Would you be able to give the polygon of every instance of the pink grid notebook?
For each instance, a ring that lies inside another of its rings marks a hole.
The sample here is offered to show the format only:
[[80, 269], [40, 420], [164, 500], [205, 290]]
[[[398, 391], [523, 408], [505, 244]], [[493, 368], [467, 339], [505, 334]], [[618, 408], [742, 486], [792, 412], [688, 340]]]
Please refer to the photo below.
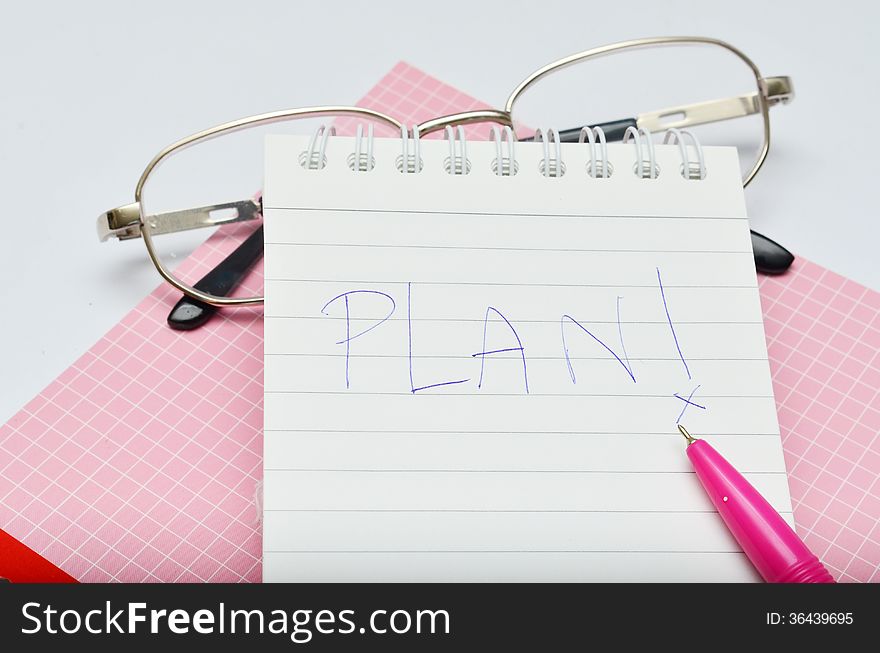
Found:
[[[164, 321], [178, 294], [163, 284], [0, 429], [0, 527], [82, 581], [260, 581], [261, 531], [253, 498], [261, 473], [263, 326], [260, 311], [228, 311], [198, 331], [183, 334], [169, 330]], [[840, 581], [880, 581], [880, 395], [880, 295], [801, 258], [784, 278], [761, 277], [761, 293], [775, 390], [798, 531]], [[409, 122], [485, 105], [401, 62], [360, 103]], [[221, 258], [208, 240], [185, 265], [208, 269]], [[470, 128], [469, 138], [485, 137], [486, 126]], [[339, 121], [340, 131], [351, 131], [353, 124]]]

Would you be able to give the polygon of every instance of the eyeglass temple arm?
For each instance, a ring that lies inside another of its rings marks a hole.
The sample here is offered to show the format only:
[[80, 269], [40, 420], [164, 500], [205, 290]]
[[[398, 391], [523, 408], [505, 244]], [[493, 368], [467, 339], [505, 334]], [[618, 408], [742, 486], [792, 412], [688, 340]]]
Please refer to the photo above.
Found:
[[[150, 234], [155, 235], [164, 234], [258, 219], [261, 214], [261, 207], [256, 200], [243, 200], [151, 215], [146, 218], [150, 223]], [[141, 237], [140, 205], [136, 202], [106, 212], [100, 215], [97, 222], [98, 237], [102, 242], [114, 237], [121, 241]]]
[[[262, 256], [264, 248], [263, 240], [264, 234], [262, 224], [230, 254], [193, 286], [197, 290], [217, 296], [228, 296], [240, 283], [246, 274]], [[207, 322], [218, 309], [217, 307], [184, 295], [175, 305], [167, 317], [167, 324], [174, 330], [192, 330]]]
[[[795, 97], [790, 77], [771, 77], [760, 80], [762, 90], [734, 97], [681, 105], [639, 114], [634, 118], [621, 119], [590, 126], [602, 128], [608, 141], [621, 141], [629, 126], [643, 128], [649, 131], [660, 131], [671, 128], [682, 128], [737, 118], [760, 113], [760, 95], [764, 97], [769, 107], [781, 103], [786, 104]], [[579, 142], [581, 127], [558, 131], [561, 142]], [[530, 137], [522, 140], [532, 140]]]

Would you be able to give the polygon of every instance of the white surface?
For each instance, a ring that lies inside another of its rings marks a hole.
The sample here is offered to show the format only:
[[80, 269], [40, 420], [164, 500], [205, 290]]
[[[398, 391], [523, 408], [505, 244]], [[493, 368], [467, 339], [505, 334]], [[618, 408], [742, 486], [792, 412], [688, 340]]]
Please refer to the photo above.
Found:
[[526, 73], [559, 56], [623, 38], [680, 33], [717, 36], [743, 48], [767, 74], [792, 75], [799, 98], [791, 105], [773, 111], [774, 142], [770, 160], [746, 195], [754, 226], [798, 253], [875, 288], [880, 288], [876, 251], [880, 231], [873, 188], [877, 187], [873, 130], [860, 128], [873, 119], [880, 96], [874, 77], [880, 46], [873, 31], [880, 18], [878, 4], [865, 2], [840, 3], [830, 12], [825, 2], [717, 2], [499, 2], [198, 2], [100, 3], [83, 0], [75, 3], [17, 3], [5, 7], [0, 52], [0, 188], [4, 210], [0, 248], [3, 281], [0, 298], [0, 420], [6, 419], [89, 347], [158, 283], [140, 242], [98, 244], [94, 234], [94, 217], [105, 209], [132, 201], [134, 183], [149, 159], [165, 144], [206, 126], [248, 114], [299, 105], [354, 102], [401, 58], [481, 99], [499, 104]]
[[[270, 136], [266, 142], [264, 205], [266, 295], [263, 580], [288, 582], [349, 580], [436, 581], [438, 553], [444, 581], [644, 578], [644, 559], [658, 563], [651, 580], [694, 578], [711, 558], [717, 567], [702, 579], [755, 581], [756, 574], [728, 532], [720, 536], [710, 500], [699, 490], [675, 428], [679, 417], [698, 433], [723, 423], [718, 448], [735, 451], [740, 469], [775, 507], [790, 517], [791, 508], [736, 150], [706, 147], [707, 178], [695, 182], [671, 173], [650, 180], [620, 173], [607, 180], [587, 178], [588, 147], [557, 143], [557, 158], [569, 172], [552, 180], [538, 172], [547, 150], [540, 142], [517, 146], [518, 175], [498, 178], [490, 169], [496, 145], [488, 140], [468, 143], [469, 175], [449, 175], [443, 167], [449, 144], [435, 139], [421, 142], [422, 172], [400, 175], [392, 164], [401, 146], [398, 139], [375, 140], [376, 169], [354, 175], [345, 163], [355, 148], [354, 138], [338, 137], [328, 143], [326, 168], [307, 171], [299, 162], [310, 136]], [[614, 143], [607, 148], [611, 169], [624, 170], [636, 164], [633, 146]], [[661, 171], [675, 170], [682, 161], [678, 146], [658, 144], [652, 157]], [[389, 562], [388, 555], [403, 552], [407, 562]]]

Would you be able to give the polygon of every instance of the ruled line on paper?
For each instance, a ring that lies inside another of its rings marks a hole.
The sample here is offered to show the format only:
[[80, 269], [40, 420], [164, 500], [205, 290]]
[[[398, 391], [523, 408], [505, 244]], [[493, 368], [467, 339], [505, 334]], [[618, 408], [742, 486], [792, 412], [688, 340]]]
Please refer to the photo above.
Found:
[[[387, 429], [375, 430], [357, 429], [353, 430], [337, 429], [317, 429], [313, 428], [305, 429], [288, 428], [284, 429], [274, 429], [266, 428], [265, 432], [274, 432], [295, 433], [299, 432], [320, 433], [360, 433], [365, 435], [376, 434], [415, 434], [442, 434], [467, 436], [471, 434], [490, 435], [561, 435], [570, 436], [587, 435], [618, 435], [624, 433], [628, 435], [647, 435], [659, 437], [669, 437], [677, 441], [681, 438], [680, 434], [669, 432], [652, 432], [628, 430], [624, 432], [594, 431], [553, 431], [549, 430], [531, 431], [518, 431], [514, 430], [496, 431], [456, 431], [452, 432], [441, 430], [391, 430]], [[767, 433], [750, 432], [746, 433], [736, 433], [721, 431], [713, 431], [713, 436], [769, 437], [779, 438], [779, 432]]]
[[[288, 352], [270, 352], [263, 354], [267, 357], [277, 356], [282, 357], [286, 356], [332, 358], [344, 357], [346, 354], [330, 353]], [[741, 357], [731, 358], [711, 358], [689, 357], [691, 361], [718, 362], [764, 361], [764, 358], [745, 358]], [[421, 359], [460, 360], [472, 360], [469, 356], [454, 355], [420, 354], [412, 357]], [[671, 362], [678, 361], [678, 357], [632, 357], [631, 360], [637, 362]], [[409, 358], [405, 355], [360, 353], [356, 356], [363, 358], [394, 359]], [[569, 356], [570, 360], [601, 361], [607, 360], [607, 357], [595, 356]], [[563, 356], [530, 356], [530, 360], [542, 360], [565, 361]]]
[[729, 221], [733, 220], [748, 221], [748, 216], [730, 216], [690, 215], [685, 218], [658, 214], [642, 213], [638, 215], [626, 214], [616, 214], [612, 212], [604, 212], [600, 215], [583, 215], [556, 213], [535, 213], [507, 212], [494, 210], [490, 213], [485, 212], [459, 211], [453, 212], [410, 209], [382, 209], [311, 206], [286, 207], [269, 205], [264, 201], [264, 209], [281, 212], [288, 211], [294, 211], [303, 213], [316, 212], [324, 213], [389, 214], [440, 216], [448, 215], [485, 217], [487, 215], [498, 216], [507, 218], [512, 217], [550, 219], [591, 219], [595, 218], [606, 219], [661, 220], [665, 221], [676, 220], [686, 220]]
[[[540, 288], [656, 288], [656, 284], [598, 284], [576, 283], [514, 283], [492, 282], [432, 281], [420, 280], [418, 285], [433, 286], [488, 286]], [[285, 283], [305, 283], [316, 284], [339, 283], [364, 285], [369, 284], [402, 284], [407, 282], [385, 279], [340, 279], [322, 278], [318, 279], [286, 278], [267, 276], [266, 281]], [[685, 285], [665, 284], [666, 289], [750, 289], [757, 290], [757, 285]]]
[[[687, 549], [677, 550], [664, 550], [652, 549], [643, 551], [638, 549], [527, 549], [457, 549], [453, 550], [445, 549], [382, 549], [374, 552], [368, 549], [347, 549], [333, 550], [321, 549], [316, 551], [302, 550], [297, 549], [295, 553], [448, 553], [453, 554], [490, 553], [680, 553], [709, 555], [721, 553], [737, 553], [736, 549], [731, 549], [727, 551], [692, 551]], [[266, 553], [287, 553], [292, 551], [281, 549], [282, 550], [266, 549]]]
[[[612, 582], [624, 580], [647, 582], [759, 582], [760, 578], [742, 552], [725, 552], [708, 555], [660, 553], [516, 553], [509, 552], [460, 554], [447, 552], [431, 553], [393, 553], [375, 552], [339, 555], [327, 552], [306, 554], [292, 551], [265, 554], [264, 563], [275, 574], [291, 568], [301, 570], [299, 575], [305, 582], [341, 582], [346, 580], [360, 582], [509, 582], [513, 579], [526, 577], [533, 581], [560, 582]], [[622, 577], [620, 569], [627, 569], [630, 573]]]
[[[308, 468], [286, 467], [270, 467], [275, 471], [302, 472], [345, 472], [368, 473], [473, 473], [486, 474], [497, 473], [554, 474], [558, 473], [565, 474], [607, 474], [610, 470], [590, 470], [557, 468], [553, 470], [540, 470], [518, 469], [514, 471], [498, 469], [465, 469], [461, 468], [449, 469], [426, 468], [422, 469], [414, 468], [403, 470], [387, 468], [380, 469], [364, 468]], [[694, 472], [672, 470], [656, 471], [634, 470], [613, 470], [614, 474], [667, 474], [690, 475]], [[786, 471], [755, 471], [741, 468], [740, 473], [745, 475], [756, 474], [766, 474], [785, 475]]]
[[323, 242], [319, 243], [301, 242], [278, 242], [268, 241], [263, 244], [281, 247], [324, 247], [370, 249], [370, 248], [400, 250], [405, 249], [428, 250], [445, 250], [452, 251], [473, 250], [519, 252], [539, 252], [580, 253], [584, 254], [595, 253], [660, 253], [683, 254], [697, 253], [706, 254], [742, 255], [753, 255], [753, 251], [737, 250], [721, 250], [701, 249], [697, 252], [693, 250], [677, 249], [616, 249], [612, 248], [594, 249], [575, 248], [507, 247], [440, 245], [384, 244], [372, 243], [357, 243]]
[[[287, 394], [320, 395], [373, 396], [409, 396], [412, 392], [385, 392], [351, 391], [303, 390], [265, 390], [266, 394], [289, 395]], [[611, 393], [607, 394], [591, 392], [589, 396], [603, 398], [641, 398], [666, 399], [670, 396], [666, 394], [647, 394], [639, 393], [625, 394]], [[716, 394], [712, 395], [706, 394], [704, 398], [715, 399], [774, 399], [773, 395], [754, 395], [744, 394], [732, 395]], [[570, 397], [572, 393], [563, 393], [533, 392], [534, 396], [557, 397]], [[486, 394], [497, 397], [519, 397], [522, 393], [487, 392]], [[448, 395], [424, 395], [428, 396], [439, 397]], [[673, 393], [673, 397], [677, 396]]]
[[[484, 320], [474, 318], [470, 319], [464, 318], [413, 318], [409, 321], [415, 322], [434, 323], [451, 323], [470, 322], [482, 324]], [[704, 320], [698, 321], [678, 320], [677, 323], [687, 325], [715, 324], [758, 325], [764, 323], [759, 321], [738, 321]], [[665, 325], [667, 321], [635, 320], [621, 320], [620, 322], [608, 320], [600, 320], [592, 319], [590, 324], [650, 324], [654, 325], [661, 324]], [[266, 315], [265, 317], [286, 320], [318, 320], [326, 322], [328, 316], [300, 315]], [[557, 324], [559, 320], [526, 319], [518, 318], [517, 322], [521, 324]], [[351, 322], [368, 322], [371, 318], [352, 316], [347, 319]], [[405, 318], [392, 318], [386, 320], [391, 322], [408, 320]], [[343, 318], [331, 318], [330, 319], [342, 320]]]
[[[360, 508], [357, 513], [368, 513], [372, 512], [383, 513], [522, 513], [526, 514], [531, 513], [549, 514], [560, 513], [564, 514], [581, 513], [589, 514], [594, 513], [603, 514], [608, 513], [633, 514], [691, 514], [695, 513], [710, 514], [716, 514], [717, 510], [711, 509], [677, 510], [665, 510], [661, 509], [643, 510], [632, 509], [628, 510], [554, 510], [550, 509], [534, 510], [519, 509], [503, 510], [467, 509], [372, 509]], [[267, 508], [263, 512], [271, 513], [275, 512], [282, 513], [309, 513], [313, 512], [328, 513], [340, 512], [344, 513], [353, 511], [342, 509], [275, 509]], [[780, 510], [780, 514], [792, 515], [793, 511]]]
[[[656, 508], [686, 510], [712, 507], [709, 498], [699, 491], [694, 474], [671, 474], [645, 471], [640, 474], [622, 474], [617, 471], [597, 471], [593, 473], [560, 473], [553, 471], [537, 474], [522, 470], [475, 473], [459, 470], [448, 472], [429, 471], [415, 472], [379, 470], [371, 471], [292, 471], [272, 470], [265, 478], [265, 508], [347, 508], [354, 512], [363, 507], [425, 508], [544, 509], [651, 509]], [[788, 484], [784, 474], [749, 474], [747, 478], [774, 507], [787, 511]], [[307, 492], [316, 482], [321, 489], [317, 494]]]

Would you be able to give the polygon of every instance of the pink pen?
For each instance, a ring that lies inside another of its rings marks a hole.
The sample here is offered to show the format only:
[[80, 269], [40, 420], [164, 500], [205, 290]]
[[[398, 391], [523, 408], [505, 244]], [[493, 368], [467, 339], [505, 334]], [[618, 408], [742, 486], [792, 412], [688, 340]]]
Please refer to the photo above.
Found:
[[682, 425], [677, 426], [688, 442], [687, 454], [700, 481], [718, 512], [746, 555], [767, 583], [835, 583], [834, 579], [818, 559], [800, 539], [791, 527], [739, 472], [704, 440], [693, 438]]

